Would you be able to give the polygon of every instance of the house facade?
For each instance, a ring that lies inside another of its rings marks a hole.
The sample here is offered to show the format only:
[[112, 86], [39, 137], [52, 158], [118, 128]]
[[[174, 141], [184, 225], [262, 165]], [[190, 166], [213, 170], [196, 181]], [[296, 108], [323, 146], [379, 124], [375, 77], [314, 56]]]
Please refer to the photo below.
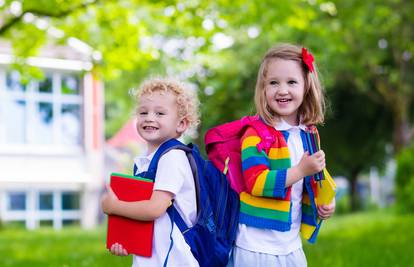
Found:
[[14, 60], [11, 46], [6, 42], [0, 40], [0, 222], [23, 224], [29, 229], [34, 229], [40, 226], [49, 225], [59, 229], [66, 225], [79, 224], [85, 228], [94, 227], [97, 223], [99, 212], [99, 200], [103, 186], [103, 144], [104, 140], [103, 121], [103, 110], [104, 104], [102, 83], [92, 75], [92, 52], [85, 50], [86, 45], [76, 39], [72, 44], [65, 46], [46, 45], [36, 57], [32, 57], [27, 60], [28, 65], [40, 68], [46, 77], [41, 80], [31, 80], [25, 83], [19, 73], [10, 67]]

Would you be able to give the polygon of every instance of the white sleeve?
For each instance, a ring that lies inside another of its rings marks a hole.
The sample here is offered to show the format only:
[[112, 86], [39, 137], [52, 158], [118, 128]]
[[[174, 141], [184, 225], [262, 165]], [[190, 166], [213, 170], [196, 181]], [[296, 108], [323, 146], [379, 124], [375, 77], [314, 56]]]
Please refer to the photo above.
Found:
[[171, 192], [175, 196], [180, 190], [184, 183], [185, 175], [191, 168], [186, 155], [184, 151], [177, 149], [172, 149], [165, 154], [161, 157], [158, 163], [154, 186], [154, 190], [159, 190]]

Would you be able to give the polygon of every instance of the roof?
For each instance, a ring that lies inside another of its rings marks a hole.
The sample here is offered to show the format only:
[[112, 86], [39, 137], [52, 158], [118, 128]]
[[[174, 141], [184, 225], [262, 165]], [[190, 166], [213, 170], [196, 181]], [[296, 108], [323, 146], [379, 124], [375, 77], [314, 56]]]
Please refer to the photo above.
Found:
[[138, 135], [135, 124], [135, 119], [130, 119], [119, 131], [106, 142], [108, 145], [113, 147], [118, 148], [124, 147], [131, 143], [144, 143], [145, 141]]

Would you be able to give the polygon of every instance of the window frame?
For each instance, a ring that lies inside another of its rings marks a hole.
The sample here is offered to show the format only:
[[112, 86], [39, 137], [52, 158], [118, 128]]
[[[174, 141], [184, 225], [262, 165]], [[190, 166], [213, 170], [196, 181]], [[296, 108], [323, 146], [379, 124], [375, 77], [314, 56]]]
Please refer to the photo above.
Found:
[[[24, 110], [26, 117], [24, 122], [27, 126], [24, 130], [24, 141], [21, 143], [7, 143], [7, 128], [6, 123], [1, 123], [7, 114], [7, 110], [0, 104], [0, 153], [33, 155], [38, 154], [50, 154], [77, 155], [82, 153], [85, 145], [85, 99], [84, 101], [85, 93], [84, 82], [82, 73], [77, 71], [49, 70], [44, 71], [45, 77], [50, 76], [52, 80], [52, 92], [42, 92], [38, 91], [38, 81], [32, 81], [27, 84], [25, 91], [9, 91], [7, 87], [7, 74], [14, 71], [7, 68], [0, 67], [0, 103], [3, 98], [6, 101], [17, 101], [21, 100], [25, 101], [25, 106]], [[35, 135], [35, 127], [28, 126], [35, 121], [36, 117], [31, 117], [28, 115], [37, 113], [38, 107], [40, 103], [50, 103], [52, 107], [53, 118], [51, 135], [53, 140], [49, 143], [45, 144], [40, 143], [31, 143]], [[62, 120], [63, 108], [66, 105], [77, 105], [79, 108], [79, 144], [63, 144], [62, 128], [63, 124]], [[78, 94], [74, 95], [68, 94], [64, 94], [61, 89], [63, 80], [66, 75], [72, 75], [76, 77], [78, 82]]]

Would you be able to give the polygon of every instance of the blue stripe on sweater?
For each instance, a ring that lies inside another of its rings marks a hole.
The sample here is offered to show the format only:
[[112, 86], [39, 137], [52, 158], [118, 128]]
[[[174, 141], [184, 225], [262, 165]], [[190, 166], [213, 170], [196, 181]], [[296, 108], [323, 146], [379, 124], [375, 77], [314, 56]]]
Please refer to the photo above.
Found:
[[242, 161], [242, 168], [243, 172], [248, 169], [254, 166], [260, 165], [264, 165], [268, 167], [269, 169], [269, 162], [265, 157], [259, 156], [261, 157], [249, 157], [249, 158]]
[[247, 225], [259, 228], [271, 229], [284, 232], [290, 230], [290, 223], [288, 222], [282, 222], [277, 220], [258, 217], [257, 217], [240, 212], [239, 222]]
[[273, 191], [273, 195], [274, 197], [285, 198], [287, 190], [286, 185], [286, 181], [287, 169], [282, 169], [284, 170], [277, 170], [276, 173], [275, 185]]
[[302, 213], [302, 220], [301, 218], [302, 223], [303, 223], [314, 226], [316, 225], [316, 223], [314, 219], [314, 216], [312, 215], [308, 215], [304, 213]]

